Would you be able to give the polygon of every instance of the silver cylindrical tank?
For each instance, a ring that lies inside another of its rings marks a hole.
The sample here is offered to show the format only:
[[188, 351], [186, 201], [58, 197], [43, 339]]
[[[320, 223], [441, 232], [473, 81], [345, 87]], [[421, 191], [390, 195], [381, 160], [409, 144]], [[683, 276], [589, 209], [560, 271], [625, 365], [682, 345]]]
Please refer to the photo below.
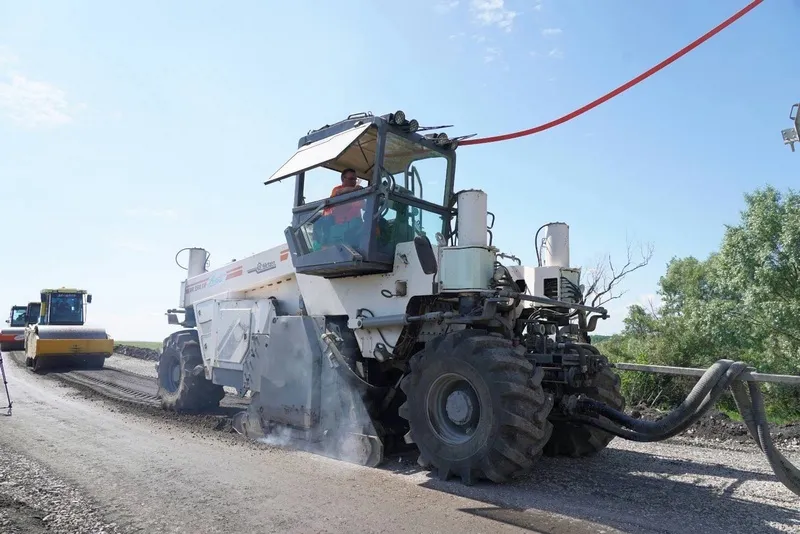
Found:
[[487, 246], [487, 197], [486, 193], [480, 190], [466, 190], [459, 193], [457, 198], [458, 236], [458, 246]]
[[547, 224], [542, 257], [544, 266], [555, 266], [567, 268], [570, 267], [569, 232], [569, 227], [566, 223], [558, 222]]
[[187, 278], [191, 278], [207, 272], [206, 265], [208, 257], [208, 252], [202, 248], [189, 248], [189, 258]]

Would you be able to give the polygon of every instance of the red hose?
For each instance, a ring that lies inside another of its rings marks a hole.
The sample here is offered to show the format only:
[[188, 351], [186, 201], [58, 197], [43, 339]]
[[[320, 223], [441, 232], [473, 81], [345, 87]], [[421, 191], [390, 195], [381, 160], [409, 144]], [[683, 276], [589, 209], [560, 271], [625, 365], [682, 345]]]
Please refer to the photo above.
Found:
[[525, 130], [491, 137], [468, 139], [459, 141], [459, 146], [491, 143], [525, 136], [541, 132], [566, 122], [579, 116], [618, 95], [659, 71], [675, 61], [703, 43], [761, 4], [764, 0], [754, 0], [735, 14], [699, 38], [661, 62], [638, 76], [601, 97], [570, 113], [550, 122]]

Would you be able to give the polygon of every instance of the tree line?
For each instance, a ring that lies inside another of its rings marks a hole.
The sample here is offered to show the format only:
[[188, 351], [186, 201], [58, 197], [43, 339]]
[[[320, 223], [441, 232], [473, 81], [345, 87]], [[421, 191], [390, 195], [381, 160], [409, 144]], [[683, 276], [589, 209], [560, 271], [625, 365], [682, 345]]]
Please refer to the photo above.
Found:
[[[593, 341], [613, 361], [707, 368], [720, 358], [744, 361], [761, 372], [800, 375], [800, 195], [792, 190], [782, 193], [771, 185], [744, 195], [746, 204], [737, 225], [726, 226], [720, 247], [703, 260], [694, 257], [672, 258], [658, 284], [659, 305], [629, 307], [622, 332], [609, 337], [594, 336]], [[630, 405], [644, 404], [661, 408], [672, 408], [683, 400], [698, 379], [621, 371], [624, 393]], [[775, 422], [800, 419], [800, 387], [774, 384], [762, 384], [769, 417]], [[591, 281], [600, 278], [599, 287], [612, 286], [624, 277], [605, 276], [602, 272]], [[733, 413], [736, 406], [729, 394], [720, 402], [720, 409]], [[632, 264], [629, 253], [628, 269], [615, 273], [629, 272], [646, 264], [650, 258], [646, 253], [640, 262]], [[593, 293], [588, 290], [585, 299], [589, 304], [602, 291], [595, 289]]]

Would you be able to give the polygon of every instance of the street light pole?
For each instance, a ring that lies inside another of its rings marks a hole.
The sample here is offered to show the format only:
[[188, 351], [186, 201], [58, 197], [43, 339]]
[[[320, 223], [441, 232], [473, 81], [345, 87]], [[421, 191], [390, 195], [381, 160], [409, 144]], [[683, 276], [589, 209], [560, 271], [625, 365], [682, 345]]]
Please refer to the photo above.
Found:
[[782, 130], [782, 136], [784, 140], [784, 144], [789, 144], [793, 153], [795, 151], [794, 144], [796, 142], [800, 142], [800, 137], [797, 132], [800, 132], [800, 117], [797, 112], [800, 107], [800, 103], [796, 103], [791, 108], [789, 117], [794, 123], [794, 127]]

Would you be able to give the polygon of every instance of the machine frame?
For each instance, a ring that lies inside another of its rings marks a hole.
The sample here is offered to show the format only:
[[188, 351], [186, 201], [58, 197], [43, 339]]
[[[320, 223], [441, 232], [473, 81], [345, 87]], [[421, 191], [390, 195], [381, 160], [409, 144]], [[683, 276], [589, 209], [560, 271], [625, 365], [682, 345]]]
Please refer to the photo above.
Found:
[[[386, 450], [417, 445], [424, 463], [431, 462], [444, 477], [457, 473], [466, 483], [481, 477], [501, 482], [531, 468], [539, 454], [582, 456], [602, 450], [614, 436], [585, 424], [568, 422], [561, 408], [561, 400], [581, 393], [623, 409], [618, 380], [605, 357], [587, 341], [598, 319], [608, 317], [605, 309], [581, 305], [580, 270], [569, 267], [569, 232], [566, 223], [546, 224], [545, 253], [537, 266], [503, 265], [501, 252], [492, 245], [486, 194], [478, 190], [454, 191], [457, 140], [440, 133], [421, 135], [402, 112], [376, 117], [365, 112], [302, 136], [295, 154], [264, 183], [271, 184], [295, 176], [291, 225], [285, 229], [285, 244], [209, 271], [207, 250], [190, 247], [187, 278], [181, 285], [180, 307], [168, 311], [169, 323], [185, 327], [165, 339], [157, 374], [162, 407], [178, 411], [213, 410], [224, 396], [223, 385], [252, 397], [250, 406], [235, 426], [251, 436], [279, 430], [297, 441], [320, 446], [323, 453], [371, 466], [380, 462]], [[307, 172], [313, 168], [352, 169], [369, 184], [363, 190], [305, 203]], [[417, 197], [423, 182], [411, 164], [415, 155], [445, 157], [447, 168], [440, 202]], [[340, 206], [360, 202], [362, 214], [330, 240], [320, 223]], [[432, 230], [415, 221], [424, 215], [441, 217]], [[575, 319], [577, 313], [593, 314], [583, 331]], [[408, 147], [387, 143], [390, 137], [408, 142]], [[425, 406], [439, 406], [432, 416]], [[392, 210], [405, 216], [385, 217]], [[402, 173], [402, 185], [393, 177]]]

